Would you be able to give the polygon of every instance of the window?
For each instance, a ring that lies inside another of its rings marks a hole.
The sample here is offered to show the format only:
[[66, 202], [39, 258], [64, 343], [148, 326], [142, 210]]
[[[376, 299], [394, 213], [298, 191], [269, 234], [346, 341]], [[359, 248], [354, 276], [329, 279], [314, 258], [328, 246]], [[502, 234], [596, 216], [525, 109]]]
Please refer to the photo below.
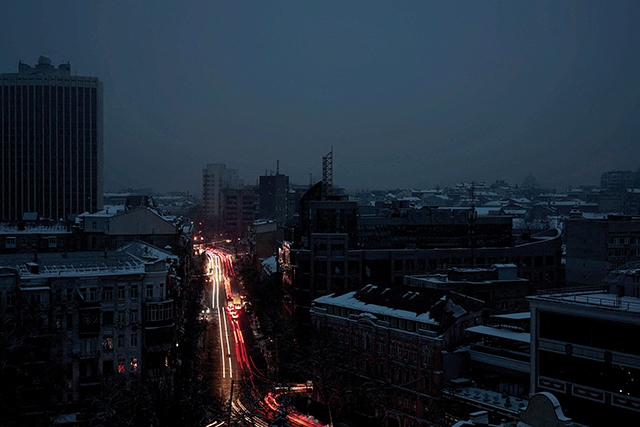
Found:
[[73, 289], [69, 288], [67, 289], [66, 290], [66, 301], [68, 302], [72, 302], [73, 300]]
[[118, 323], [120, 324], [124, 324], [125, 322], [125, 311], [121, 310], [119, 311], [118, 312]]
[[103, 324], [106, 325], [112, 325], [114, 322], [114, 312], [112, 311], [104, 311], [103, 314]]
[[138, 343], [138, 338], [137, 334], [133, 333], [131, 336], [130, 343], [131, 343], [131, 347], [137, 347]]
[[5, 240], [5, 248], [16, 248], [16, 237], [7, 237]]
[[132, 310], [131, 313], [131, 323], [137, 323], [138, 321], [138, 310]]
[[132, 358], [131, 360], [130, 367], [132, 372], [136, 372], [138, 369], [138, 362], [137, 358]]
[[90, 289], [89, 287], [88, 301], [97, 301], [97, 287], [91, 287]]
[[146, 298], [152, 298], [153, 296], [153, 285], [146, 285]]
[[118, 348], [123, 348], [125, 346], [124, 343], [124, 337], [123, 335], [119, 335], [118, 338]]
[[118, 300], [124, 300], [125, 298], [125, 286], [118, 286]]
[[41, 302], [41, 294], [38, 292], [30, 295], [30, 300], [32, 304], [34, 304], [39, 305]]
[[113, 287], [107, 287], [103, 288], [103, 300], [112, 300], [113, 298]]
[[8, 291], [7, 294], [7, 306], [13, 306], [14, 304], [14, 295], [15, 295], [13, 291]]
[[158, 321], [169, 320], [173, 318], [173, 312], [171, 305], [165, 307], [151, 306], [148, 307], [146, 313], [146, 320], [151, 322]]
[[130, 291], [131, 295], [131, 299], [138, 299], [138, 287], [137, 285], [133, 285], [132, 287], [131, 285]]
[[67, 329], [71, 330], [72, 328], [73, 330], [73, 314], [67, 314], [67, 318], [66, 316], [67, 322]]
[[103, 346], [103, 351], [109, 352], [107, 351], [113, 351], [114, 346], [113, 337], [105, 337], [102, 344]]
[[118, 373], [124, 373], [125, 371], [125, 360], [123, 359], [119, 359], [118, 362]]

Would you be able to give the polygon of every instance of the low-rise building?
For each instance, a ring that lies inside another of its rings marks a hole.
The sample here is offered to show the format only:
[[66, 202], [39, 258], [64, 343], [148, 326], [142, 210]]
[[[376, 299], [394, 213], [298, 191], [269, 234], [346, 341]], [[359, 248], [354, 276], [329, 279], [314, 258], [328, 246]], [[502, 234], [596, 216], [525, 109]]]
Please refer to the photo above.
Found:
[[[53, 409], [58, 413], [77, 411], [79, 404], [100, 392], [102, 378], [113, 375], [138, 375], [142, 373], [153, 377], [169, 370], [175, 345], [176, 323], [174, 307], [174, 295], [177, 285], [171, 273], [178, 259], [169, 253], [153, 247], [137, 243], [117, 251], [23, 254], [0, 254], [0, 312], [3, 338], [12, 338], [15, 345], [6, 347], [2, 355], [5, 370], [8, 362], [15, 375], [6, 377], [16, 382], [16, 392], [3, 397], [3, 403], [10, 408], [9, 419], [28, 417], [38, 420], [50, 415]], [[33, 325], [16, 336], [7, 327], [11, 325], [24, 325], [26, 321]]]
[[311, 310], [312, 323], [317, 327], [328, 331], [339, 347], [343, 349], [348, 359], [346, 370], [379, 385], [385, 397], [383, 407], [377, 409], [384, 412], [387, 418], [395, 420], [400, 425], [429, 425], [438, 417], [440, 393], [447, 376], [447, 366], [444, 361], [446, 351], [455, 348], [465, 337], [465, 329], [480, 323], [482, 301], [453, 292], [440, 290], [405, 287], [381, 287], [369, 285], [358, 291], [327, 295], [316, 299]]
[[640, 298], [609, 292], [608, 285], [598, 289], [553, 293], [529, 297], [531, 312], [531, 365], [530, 392], [547, 391], [554, 393], [570, 417], [576, 421], [594, 427], [611, 425], [612, 420], [636, 420], [640, 418], [640, 345], [636, 339], [640, 332]]
[[525, 297], [532, 293], [529, 280], [517, 277], [517, 266], [513, 264], [495, 264], [489, 268], [451, 268], [442, 273], [421, 275], [409, 275], [404, 277], [404, 283], [414, 287], [454, 291], [484, 301], [491, 314], [507, 313], [525, 310], [528, 306]]

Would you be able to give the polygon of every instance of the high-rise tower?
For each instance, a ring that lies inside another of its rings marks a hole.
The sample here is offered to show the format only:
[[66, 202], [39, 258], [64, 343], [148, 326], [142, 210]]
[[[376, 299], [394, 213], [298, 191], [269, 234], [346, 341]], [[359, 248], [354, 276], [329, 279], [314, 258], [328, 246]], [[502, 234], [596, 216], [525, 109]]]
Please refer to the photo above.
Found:
[[35, 68], [19, 61], [18, 72], [0, 74], [0, 220], [20, 220], [25, 212], [34, 212], [43, 217], [55, 219], [66, 218], [71, 214], [96, 211], [102, 208], [103, 200], [103, 96], [102, 84], [97, 77], [71, 76], [69, 63], [54, 67], [48, 57], [41, 55]]

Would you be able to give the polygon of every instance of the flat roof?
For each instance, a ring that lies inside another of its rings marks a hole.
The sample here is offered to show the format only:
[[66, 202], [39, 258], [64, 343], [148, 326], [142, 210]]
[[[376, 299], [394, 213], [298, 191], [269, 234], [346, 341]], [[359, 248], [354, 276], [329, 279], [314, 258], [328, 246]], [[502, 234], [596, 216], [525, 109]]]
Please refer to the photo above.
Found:
[[598, 308], [621, 311], [626, 311], [636, 313], [640, 313], [640, 298], [626, 296], [618, 297], [617, 295], [606, 293], [606, 291], [592, 291], [590, 292], [561, 293], [551, 294], [546, 294], [529, 297], [526, 298], [533, 300], [537, 299], [546, 301], [563, 302], [574, 304], [586, 305]]
[[485, 326], [472, 326], [474, 327], [467, 328], [466, 331], [477, 333], [483, 335], [496, 337], [526, 343], [530, 343], [530, 333], [521, 332], [517, 332], [501, 329]]
[[514, 313], [506, 314], [502, 314], [492, 315], [491, 317], [495, 318], [504, 319], [515, 320], [519, 320], [530, 319], [531, 315], [532, 314], [528, 311], [526, 312]]

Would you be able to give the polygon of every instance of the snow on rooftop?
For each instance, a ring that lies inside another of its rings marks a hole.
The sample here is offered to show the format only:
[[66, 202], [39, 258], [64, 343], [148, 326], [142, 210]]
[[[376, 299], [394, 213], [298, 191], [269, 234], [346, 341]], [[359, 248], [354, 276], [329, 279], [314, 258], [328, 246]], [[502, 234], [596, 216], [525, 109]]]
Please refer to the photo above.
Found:
[[509, 330], [502, 329], [486, 326], [474, 326], [466, 329], [466, 331], [476, 333], [483, 335], [496, 337], [526, 343], [530, 343], [530, 333], [520, 332], [516, 332]]
[[66, 224], [62, 223], [57, 223], [49, 225], [41, 225], [35, 224], [33, 225], [29, 224], [25, 225], [24, 229], [19, 230], [17, 226], [4, 223], [0, 223], [0, 233], [5, 234], [48, 234], [46, 233], [59, 234], [64, 233], [68, 234], [72, 233], [68, 228]]
[[366, 304], [354, 297], [357, 292], [353, 291], [337, 296], [333, 294], [320, 297], [315, 300], [316, 303], [327, 304], [340, 307], [348, 308], [352, 310], [358, 310], [370, 313], [377, 316], [387, 316], [435, 325], [440, 325], [436, 320], [432, 319], [429, 312], [417, 315], [413, 312], [405, 310], [401, 310], [373, 304]]
[[273, 256], [262, 260], [262, 265], [270, 274], [276, 272], [277, 270], [277, 263], [276, 258], [277, 257]]

